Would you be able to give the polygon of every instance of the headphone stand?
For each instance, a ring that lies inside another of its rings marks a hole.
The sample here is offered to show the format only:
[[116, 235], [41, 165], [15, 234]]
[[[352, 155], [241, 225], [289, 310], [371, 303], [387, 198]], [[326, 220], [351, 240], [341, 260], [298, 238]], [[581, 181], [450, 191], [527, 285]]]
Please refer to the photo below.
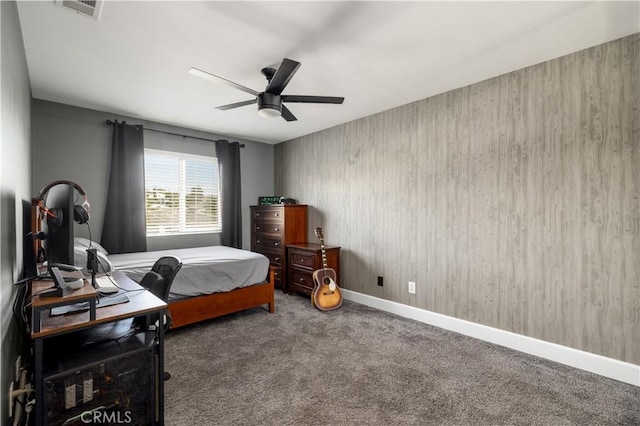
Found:
[[62, 297], [63, 295], [63, 289], [56, 283], [52, 288], [44, 290], [38, 293], [39, 296], [43, 298], [48, 297]]
[[60, 283], [65, 281], [61, 274], [58, 267], [49, 267], [49, 273], [54, 283], [54, 286], [39, 293], [38, 293], [40, 297], [63, 297], [63, 290]]

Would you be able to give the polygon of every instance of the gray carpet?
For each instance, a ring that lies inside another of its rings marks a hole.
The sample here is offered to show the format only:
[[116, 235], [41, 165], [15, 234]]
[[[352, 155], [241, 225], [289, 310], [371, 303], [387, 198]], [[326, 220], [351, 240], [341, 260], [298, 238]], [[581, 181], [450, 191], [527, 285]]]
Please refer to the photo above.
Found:
[[640, 388], [463, 336], [346, 301], [340, 310], [323, 313], [312, 308], [307, 298], [276, 292], [276, 314], [255, 309], [170, 332], [166, 339], [165, 365], [172, 376], [165, 384], [165, 417], [167, 425], [447, 425], [565, 425], [640, 425]]

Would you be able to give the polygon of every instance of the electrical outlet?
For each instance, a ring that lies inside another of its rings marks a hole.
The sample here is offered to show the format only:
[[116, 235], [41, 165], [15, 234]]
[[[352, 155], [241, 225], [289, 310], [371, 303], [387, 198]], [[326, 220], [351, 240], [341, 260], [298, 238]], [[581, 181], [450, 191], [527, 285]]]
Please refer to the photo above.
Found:
[[412, 281], [409, 281], [408, 284], [408, 292], [411, 294], [416, 294], [416, 283]]
[[378, 276], [377, 281], [377, 285], [382, 287], [383, 285], [383, 278], [382, 276]]

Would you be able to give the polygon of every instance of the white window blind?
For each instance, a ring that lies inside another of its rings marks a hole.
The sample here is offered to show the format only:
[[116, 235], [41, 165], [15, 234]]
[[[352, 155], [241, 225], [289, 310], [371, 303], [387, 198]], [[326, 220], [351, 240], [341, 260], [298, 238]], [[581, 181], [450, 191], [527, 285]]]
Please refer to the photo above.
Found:
[[213, 232], [221, 231], [219, 208], [219, 179], [217, 158], [149, 149], [145, 149], [145, 180], [147, 235], [152, 236]]

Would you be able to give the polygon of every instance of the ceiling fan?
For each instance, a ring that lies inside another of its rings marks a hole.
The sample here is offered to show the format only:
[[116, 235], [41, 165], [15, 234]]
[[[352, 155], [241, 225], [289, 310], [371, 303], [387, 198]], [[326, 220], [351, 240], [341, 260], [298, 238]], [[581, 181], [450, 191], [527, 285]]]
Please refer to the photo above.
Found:
[[258, 109], [258, 114], [263, 117], [271, 118], [280, 116], [287, 121], [296, 121], [297, 119], [282, 102], [297, 103], [310, 103], [343, 104], [344, 97], [315, 96], [299, 95], [282, 95], [283, 91], [301, 64], [285, 57], [280, 65], [277, 69], [269, 67], [263, 68], [261, 71], [268, 81], [266, 88], [262, 93], [239, 84], [196, 68], [189, 69], [190, 74], [228, 85], [235, 88], [255, 96], [255, 98], [250, 100], [215, 107], [220, 110], [227, 110], [257, 103]]

